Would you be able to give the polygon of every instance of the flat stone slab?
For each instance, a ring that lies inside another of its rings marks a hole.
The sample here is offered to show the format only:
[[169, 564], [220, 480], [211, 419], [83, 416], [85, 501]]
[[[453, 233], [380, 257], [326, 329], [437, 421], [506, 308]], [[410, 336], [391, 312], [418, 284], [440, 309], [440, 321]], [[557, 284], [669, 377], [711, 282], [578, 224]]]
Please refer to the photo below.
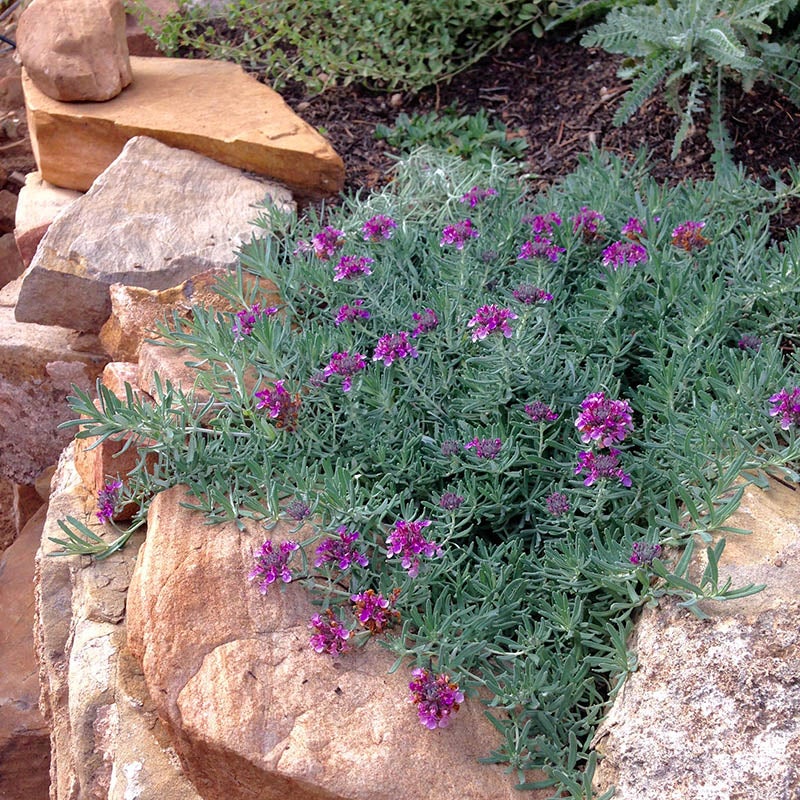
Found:
[[126, 141], [135, 136], [147, 135], [171, 146], [195, 151], [228, 165], [256, 173], [286, 185], [300, 199], [318, 199], [336, 194], [344, 186], [344, 163], [324, 137], [294, 113], [278, 94], [247, 74], [237, 65], [217, 61], [130, 57], [134, 82], [115, 98], [103, 103], [62, 103], [40, 92], [23, 70], [23, 82], [31, 139], [36, 161], [44, 179], [57, 186], [85, 191], [120, 153]]

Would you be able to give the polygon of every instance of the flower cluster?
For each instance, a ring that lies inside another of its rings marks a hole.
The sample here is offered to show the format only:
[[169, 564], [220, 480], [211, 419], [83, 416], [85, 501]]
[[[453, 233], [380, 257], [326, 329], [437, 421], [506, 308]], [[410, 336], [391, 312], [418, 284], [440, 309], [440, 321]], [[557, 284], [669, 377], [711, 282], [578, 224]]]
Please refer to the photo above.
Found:
[[615, 443], [622, 442], [629, 431], [633, 431], [632, 410], [629, 403], [624, 400], [613, 400], [606, 397], [604, 392], [596, 392], [588, 395], [581, 404], [581, 411], [576, 420], [575, 424], [581, 434], [581, 441], [585, 443], [594, 443], [600, 447], [609, 447]]
[[747, 334], [743, 334], [737, 343], [738, 348], [742, 350], [757, 352], [760, 350], [762, 343], [761, 339], [755, 335]]
[[337, 527], [336, 533], [338, 538], [327, 537], [317, 546], [316, 551], [317, 556], [314, 563], [318, 568], [326, 564], [335, 562], [337, 567], [343, 571], [349, 569], [354, 562], [363, 567], [367, 567], [369, 562], [367, 557], [363, 552], [356, 549], [355, 543], [360, 535], [359, 531], [348, 531], [346, 525]]
[[374, 635], [379, 634], [400, 621], [401, 614], [394, 609], [400, 590], [395, 588], [387, 598], [371, 589], [350, 596], [353, 604], [353, 612], [360, 624]]
[[605, 267], [610, 268], [615, 271], [621, 267], [627, 266], [631, 267], [641, 263], [646, 263], [648, 259], [647, 251], [645, 247], [637, 242], [628, 240], [615, 242], [603, 250], [602, 257], [602, 262]]
[[323, 260], [326, 260], [333, 256], [344, 244], [344, 232], [331, 226], [327, 226], [318, 233], [313, 236], [310, 243], [304, 240], [298, 241], [294, 254], [313, 252], [315, 256]]
[[500, 438], [475, 438], [463, 445], [465, 449], [474, 449], [477, 457], [483, 459], [495, 459], [502, 449], [502, 442]]
[[523, 217], [523, 222], [529, 223], [533, 234], [544, 234], [548, 235], [552, 234], [553, 228], [562, 225], [562, 218], [555, 212], [548, 212], [544, 214]]
[[420, 312], [412, 312], [412, 318], [417, 324], [411, 334], [413, 339], [420, 335], [431, 331], [437, 327], [439, 323], [436, 313], [431, 308], [427, 308]]
[[600, 213], [585, 206], [582, 206], [577, 214], [570, 218], [573, 224], [573, 233], [581, 235], [585, 241], [590, 242], [600, 238], [599, 229], [599, 224], [605, 220], [605, 217]]
[[593, 485], [597, 480], [605, 478], [615, 478], [625, 487], [630, 487], [632, 482], [629, 474], [625, 473], [619, 463], [620, 450], [612, 448], [606, 453], [595, 453], [591, 451], [583, 451], [578, 454], [578, 463], [574, 471], [576, 475], [586, 471], [587, 475], [583, 482], [586, 487]]
[[365, 256], [346, 255], [341, 257], [335, 268], [333, 281], [351, 280], [364, 275], [368, 275], [372, 274], [370, 266], [375, 260]]
[[513, 290], [512, 294], [516, 300], [528, 305], [533, 304], [546, 303], [552, 301], [553, 295], [540, 288], [528, 283], [523, 283]]
[[342, 388], [344, 392], [350, 391], [352, 384], [352, 378], [361, 370], [365, 369], [367, 365], [365, 356], [359, 353], [353, 353], [351, 356], [348, 351], [333, 353], [328, 363], [323, 370], [323, 377], [327, 379], [334, 375], [338, 375], [343, 377]]
[[557, 492], [553, 492], [546, 498], [545, 503], [547, 509], [550, 514], [555, 517], [560, 517], [566, 514], [570, 511], [570, 505], [567, 497], [565, 494]]
[[440, 240], [440, 246], [453, 245], [457, 250], [462, 250], [466, 242], [471, 238], [478, 238], [480, 234], [474, 226], [469, 218], [463, 220], [447, 226], [443, 230]]
[[315, 632], [310, 636], [309, 643], [312, 649], [318, 653], [327, 653], [335, 657], [349, 650], [349, 640], [352, 634], [334, 614], [329, 607], [323, 614], [316, 613], [311, 617], [308, 627]]
[[396, 228], [397, 224], [394, 219], [383, 214], [379, 214], [372, 217], [363, 224], [362, 229], [362, 234], [365, 241], [377, 242], [382, 239], [387, 240], [391, 239]]
[[444, 728], [449, 724], [451, 716], [459, 710], [461, 704], [464, 700], [464, 696], [456, 683], [452, 682], [447, 674], [434, 675], [430, 670], [423, 668], [417, 668], [412, 671], [413, 680], [408, 684], [411, 694], [410, 699], [417, 707], [419, 721], [428, 729]]
[[688, 252], [692, 252], [701, 249], [710, 244], [710, 240], [703, 236], [701, 232], [707, 223], [700, 221], [686, 221], [673, 229], [672, 234], [671, 243], [675, 246]]
[[517, 257], [518, 260], [526, 260], [536, 258], [545, 258], [557, 263], [560, 253], [565, 252], [565, 248], [555, 245], [547, 235], [536, 233], [532, 240], [527, 240], [521, 245], [519, 253]]
[[277, 307], [273, 307], [261, 308], [259, 303], [255, 303], [249, 308], [240, 310], [236, 313], [232, 327], [232, 331], [234, 336], [234, 341], [238, 342], [243, 340], [245, 336], [249, 336], [252, 332], [257, 321], [264, 316], [271, 316], [277, 313]]
[[461, 444], [455, 440], [446, 440], [442, 442], [440, 449], [442, 455], [447, 457], [459, 454], [461, 451]]
[[537, 400], [524, 406], [525, 412], [533, 422], [552, 421], [557, 420], [559, 415], [551, 408], [542, 401]]
[[448, 491], [442, 494], [439, 501], [439, 505], [442, 509], [451, 511], [459, 508], [464, 503], [465, 499], [464, 497], [453, 492]]
[[358, 319], [370, 319], [370, 312], [362, 307], [365, 300], [360, 298], [353, 301], [353, 305], [343, 304], [337, 311], [334, 323], [337, 327], [343, 323], [347, 323], [352, 322]]
[[497, 329], [508, 339], [513, 335], [509, 320], [517, 319], [517, 315], [510, 309], [499, 307], [493, 304], [487, 304], [478, 308], [467, 324], [467, 328], [474, 328], [471, 337], [472, 341], [482, 340]]
[[266, 540], [255, 557], [255, 565], [249, 574], [249, 580], [260, 580], [259, 589], [262, 594], [266, 594], [268, 587], [280, 577], [284, 583], [289, 583], [293, 577], [288, 565], [292, 553], [300, 547], [296, 542], [289, 540], [281, 542], [276, 551], [271, 540]]
[[663, 547], [659, 544], [653, 544], [642, 541], [637, 541], [632, 544], [632, 551], [629, 559], [630, 563], [639, 566], [650, 566], [656, 558], [660, 557]]
[[283, 380], [277, 380], [274, 387], [255, 392], [254, 396], [259, 399], [256, 409], [268, 409], [269, 416], [275, 420], [276, 427], [292, 431], [296, 429], [297, 418], [301, 402], [299, 394], [292, 394], [285, 389]]
[[645, 231], [643, 222], [637, 218], [631, 217], [621, 229], [621, 234], [625, 236], [629, 239], [635, 242], [640, 242], [640, 237], [644, 236]]
[[784, 430], [788, 430], [794, 426], [800, 426], [800, 387], [796, 386], [791, 389], [783, 389], [769, 398], [769, 402], [773, 405], [769, 412], [770, 416], [780, 416], [780, 427]]
[[422, 532], [424, 528], [431, 525], [431, 520], [422, 520], [414, 521], [398, 520], [395, 524], [395, 528], [386, 539], [387, 557], [400, 556], [402, 567], [407, 570], [409, 576], [413, 578], [418, 576], [420, 564], [419, 554], [430, 558], [441, 556], [443, 552], [442, 547], [432, 540], [426, 540]]
[[384, 365], [389, 366], [396, 360], [408, 357], [417, 358], [419, 354], [415, 347], [409, 341], [409, 333], [406, 331], [400, 331], [395, 333], [385, 335], [380, 338], [375, 349], [373, 356], [373, 361], [383, 361]]
[[309, 517], [311, 513], [311, 510], [307, 503], [300, 500], [294, 499], [285, 507], [285, 514], [296, 521], [301, 522]]
[[492, 188], [486, 188], [486, 189], [476, 186], [474, 186], [460, 198], [460, 202], [466, 203], [472, 208], [474, 208], [489, 197], [497, 195], [497, 191]]
[[114, 480], [107, 483], [99, 490], [97, 501], [98, 508], [97, 515], [98, 520], [103, 524], [113, 519], [122, 486], [121, 480]]

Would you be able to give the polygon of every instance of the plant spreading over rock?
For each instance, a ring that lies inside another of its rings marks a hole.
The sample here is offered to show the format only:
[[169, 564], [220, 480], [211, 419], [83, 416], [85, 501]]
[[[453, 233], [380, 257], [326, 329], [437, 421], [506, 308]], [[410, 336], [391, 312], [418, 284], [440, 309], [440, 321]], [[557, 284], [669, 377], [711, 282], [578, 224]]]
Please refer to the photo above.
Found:
[[[772, 245], [768, 233], [770, 217], [800, 186], [800, 175], [770, 191], [744, 179], [665, 188], [648, 179], [643, 158], [631, 165], [598, 155], [547, 193], [528, 197], [525, 177], [506, 163], [480, 170], [456, 158], [421, 150], [399, 164], [394, 182], [380, 193], [348, 198], [337, 208], [295, 219], [265, 210], [272, 233], [242, 248], [240, 272], [219, 287], [240, 311], [228, 315], [196, 307], [190, 320], [176, 317], [162, 330], [164, 345], [188, 349], [198, 371], [195, 393], [158, 381], [155, 401], [117, 397], [100, 385], [98, 408], [87, 393], [72, 398], [80, 436], [131, 436], [158, 461], [148, 469], [144, 456], [122, 489], [113, 482], [101, 499], [101, 514], [109, 520], [114, 502], [138, 498], [145, 519], [148, 497], [169, 486], [186, 484], [209, 521], [235, 519], [263, 525], [263, 545], [253, 553], [252, 588], [276, 603], [285, 582], [304, 580], [320, 607], [309, 621], [309, 657], [340, 658], [373, 636], [397, 655], [395, 668], [409, 669], [409, 723], [432, 729], [456, 724], [463, 703], [485, 703], [503, 741], [488, 758], [517, 770], [524, 789], [526, 770], [543, 768], [556, 796], [587, 797], [595, 761], [589, 745], [609, 700], [636, 663], [625, 646], [636, 610], [668, 593], [701, 616], [701, 601], [744, 596], [759, 587], [734, 588], [718, 574], [724, 539], [712, 545], [710, 535], [737, 506], [746, 479], [763, 485], [769, 473], [797, 479], [791, 467], [800, 458], [797, 332], [800, 327], [800, 236]], [[112, 541], [72, 517], [63, 523], [65, 551], [103, 554], [122, 545], [129, 532]], [[695, 540], [708, 542], [706, 571], [695, 583], [687, 571]], [[283, 302], [270, 309], [245, 275], [277, 284]], [[277, 542], [270, 532], [278, 519], [295, 520], [297, 538]]]

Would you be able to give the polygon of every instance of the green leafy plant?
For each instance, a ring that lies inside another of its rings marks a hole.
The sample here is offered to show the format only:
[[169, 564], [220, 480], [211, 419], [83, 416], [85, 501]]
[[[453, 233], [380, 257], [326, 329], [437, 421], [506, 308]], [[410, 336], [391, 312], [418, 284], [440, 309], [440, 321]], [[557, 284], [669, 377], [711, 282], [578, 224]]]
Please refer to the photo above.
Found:
[[[417, 150], [399, 162], [394, 182], [379, 193], [345, 198], [339, 207], [297, 218], [264, 209], [265, 236], [242, 248], [240, 270], [219, 288], [239, 311], [224, 314], [197, 307], [189, 320], [175, 316], [161, 329], [164, 346], [188, 349], [196, 367], [196, 388], [186, 392], [158, 379], [153, 400], [76, 392], [71, 402], [79, 437], [132, 437], [143, 453], [123, 495], [143, 503], [136, 524], [145, 518], [149, 498], [166, 487], [185, 484], [208, 521], [235, 520], [263, 525], [264, 542], [253, 569], [265, 593], [284, 580], [304, 580], [320, 608], [309, 645], [323, 657], [347, 657], [347, 649], [371, 634], [396, 655], [395, 668], [412, 666], [410, 688], [425, 727], [449, 723], [462, 703], [485, 703], [502, 741], [487, 760], [509, 765], [523, 789], [551, 786], [555, 797], [590, 798], [595, 758], [589, 744], [608, 703], [637, 664], [625, 645], [638, 609], [669, 595], [700, 616], [712, 602], [756, 592], [760, 587], [733, 587], [721, 574], [722, 543], [712, 540], [738, 505], [745, 479], [763, 485], [769, 473], [797, 480], [798, 356], [791, 343], [800, 324], [800, 236], [770, 244], [769, 217], [800, 190], [800, 174], [770, 191], [736, 173], [733, 180], [665, 188], [648, 178], [643, 154], [632, 166], [596, 153], [549, 192], [528, 197], [524, 175], [498, 160], [479, 167], [453, 155]], [[106, 526], [64, 522], [66, 552], [103, 555], [98, 538], [118, 548], [121, 534]], [[707, 568], [698, 579], [688, 570], [694, 541], [706, 543]], [[257, 281], [278, 285], [282, 303], [265, 309]], [[275, 540], [277, 520], [296, 521], [297, 542]], [[541, 783], [525, 778], [533, 768], [546, 771]], [[98, 512], [110, 519], [108, 491]]]
[[730, 172], [730, 140], [723, 121], [723, 104], [725, 84], [728, 79], [738, 80], [748, 92], [757, 79], [773, 84], [796, 104], [800, 104], [799, 52], [796, 45], [767, 39], [774, 29], [766, 21], [771, 14], [777, 26], [785, 22], [790, 11], [797, 7], [797, 0], [659, 0], [654, 4], [612, 10], [605, 20], [588, 31], [580, 41], [586, 47], [598, 46], [610, 52], [629, 56], [620, 69], [619, 76], [633, 81], [614, 117], [615, 124], [623, 125], [662, 84], [668, 104], [680, 118], [672, 153], [675, 159], [698, 115], [708, 107], [710, 111], [709, 135], [715, 146], [717, 166]]

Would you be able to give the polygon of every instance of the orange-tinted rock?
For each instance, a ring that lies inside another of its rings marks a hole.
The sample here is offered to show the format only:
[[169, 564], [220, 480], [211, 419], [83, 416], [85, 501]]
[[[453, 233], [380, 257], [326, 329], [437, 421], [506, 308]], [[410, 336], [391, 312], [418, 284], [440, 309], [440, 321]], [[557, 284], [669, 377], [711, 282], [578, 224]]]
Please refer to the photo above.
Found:
[[0, 191], [0, 234], [5, 234], [13, 232], [15, 225], [15, 218], [18, 199], [16, 194], [2, 188]]
[[286, 185], [300, 199], [334, 196], [342, 187], [344, 178], [343, 162], [327, 141], [311, 126], [298, 117], [279, 95], [231, 63], [214, 61], [132, 57], [134, 81], [121, 95], [106, 103], [63, 104], [43, 94], [23, 72], [23, 79], [31, 139], [37, 163], [44, 179], [58, 186], [85, 191], [120, 153], [126, 141], [135, 136], [149, 136], [173, 147], [195, 151], [225, 164], [261, 175]]
[[132, 80], [125, 31], [125, 14], [122, 0], [33, 0], [24, 10], [19, 19], [16, 38], [18, 52], [28, 74], [39, 90], [49, 97], [59, 101], [105, 101], [118, 95]]
[[19, 277], [24, 271], [25, 267], [16, 242], [14, 235], [9, 232], [0, 236], [0, 286], [4, 286]]

